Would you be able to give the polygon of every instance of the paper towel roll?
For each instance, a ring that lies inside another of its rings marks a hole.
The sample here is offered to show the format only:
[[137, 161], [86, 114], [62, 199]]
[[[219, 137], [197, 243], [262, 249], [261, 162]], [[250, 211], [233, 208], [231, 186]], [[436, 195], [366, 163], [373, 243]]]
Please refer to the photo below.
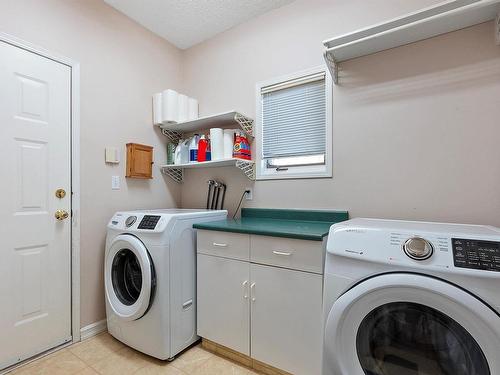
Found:
[[179, 106], [178, 115], [178, 122], [181, 123], [187, 121], [188, 121], [188, 98], [187, 96], [183, 94], [179, 94], [178, 97], [178, 108]]
[[153, 121], [154, 125], [160, 125], [162, 122], [162, 93], [157, 93], [153, 95]]
[[219, 128], [212, 128], [210, 130], [211, 152], [211, 159], [214, 160], [219, 160], [224, 158], [224, 142], [223, 129]]
[[194, 120], [198, 119], [199, 115], [199, 111], [198, 100], [197, 100], [193, 98], [188, 98], [188, 120]]
[[175, 90], [168, 89], [162, 92], [162, 124], [177, 123], [178, 121], [178, 94]]
[[228, 159], [233, 157], [234, 139], [235, 130], [231, 129], [224, 129], [223, 141], [224, 155], [224, 159]]

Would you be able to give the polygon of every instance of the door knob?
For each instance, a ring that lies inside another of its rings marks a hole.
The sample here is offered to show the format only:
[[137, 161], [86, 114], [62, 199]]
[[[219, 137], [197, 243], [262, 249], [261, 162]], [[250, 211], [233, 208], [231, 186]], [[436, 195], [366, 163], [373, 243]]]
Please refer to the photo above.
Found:
[[60, 188], [55, 191], [55, 196], [60, 199], [64, 198], [66, 194], [66, 191], [64, 189]]
[[55, 211], [55, 215], [54, 215], [57, 220], [61, 221], [67, 219], [69, 217], [69, 213], [67, 211], [60, 209], [59, 209]]

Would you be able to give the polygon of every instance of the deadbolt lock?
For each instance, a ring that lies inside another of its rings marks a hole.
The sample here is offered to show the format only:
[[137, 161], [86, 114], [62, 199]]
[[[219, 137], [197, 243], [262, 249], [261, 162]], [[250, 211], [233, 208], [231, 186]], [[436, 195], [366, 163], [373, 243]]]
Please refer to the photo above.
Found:
[[56, 197], [61, 199], [65, 197], [66, 193], [66, 191], [64, 189], [60, 188], [55, 191], [55, 195]]
[[57, 220], [60, 221], [67, 219], [69, 217], [69, 213], [67, 211], [60, 209], [59, 209], [55, 211], [55, 215], [54, 215]]

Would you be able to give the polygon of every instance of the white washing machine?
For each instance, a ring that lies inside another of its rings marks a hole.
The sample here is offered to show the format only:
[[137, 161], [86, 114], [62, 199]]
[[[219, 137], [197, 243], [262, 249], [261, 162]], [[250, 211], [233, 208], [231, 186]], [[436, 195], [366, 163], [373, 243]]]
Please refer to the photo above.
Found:
[[367, 219], [355, 219], [332, 226], [328, 242], [325, 274], [323, 375], [499, 375], [500, 369], [500, 229], [487, 226], [464, 225]]
[[166, 209], [161, 210], [118, 212], [113, 216], [108, 225], [105, 256], [105, 285], [107, 324], [109, 333], [130, 347], [159, 359], [170, 359], [197, 340], [196, 329], [196, 232], [191, 226], [195, 223], [226, 219], [227, 211]]

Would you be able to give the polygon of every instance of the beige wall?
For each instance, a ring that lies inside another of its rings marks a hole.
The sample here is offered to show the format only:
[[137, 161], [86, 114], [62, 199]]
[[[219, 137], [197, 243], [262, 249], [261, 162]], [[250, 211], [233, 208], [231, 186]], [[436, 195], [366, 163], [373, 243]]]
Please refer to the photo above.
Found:
[[[342, 65], [341, 84], [333, 89], [333, 179], [248, 182], [239, 171], [230, 169], [188, 170], [182, 192], [182, 207], [199, 207], [204, 203], [207, 178], [219, 177], [229, 185], [228, 208], [234, 209], [244, 187], [254, 185], [254, 199], [246, 206], [348, 209], [352, 216], [445, 221], [500, 225], [500, 122], [500, 48], [495, 45], [491, 22], [475, 27], [355, 60]], [[322, 40], [391, 17], [425, 6], [438, 1], [360, 0], [298, 0], [292, 4], [245, 23], [187, 51], [184, 57], [184, 81], [186, 93], [200, 99], [202, 115], [235, 108], [251, 115], [255, 114], [255, 82], [322, 64]]]
[[[350, 210], [351, 216], [364, 216], [500, 224], [500, 173], [500, 129], [498, 122], [500, 103], [500, 49], [494, 45], [491, 23], [342, 64], [341, 85], [334, 90], [334, 177], [329, 179], [249, 182], [240, 172], [230, 168], [188, 171], [182, 188], [156, 172], [153, 181], [124, 180], [124, 143], [132, 141], [155, 145], [157, 164], [165, 158], [163, 135], [151, 126], [151, 94], [167, 87], [181, 89], [200, 100], [202, 115], [235, 108], [251, 115], [255, 113], [255, 82], [322, 64], [322, 39], [429, 5], [441, 0], [334, 0], [301, 0], [248, 22], [184, 52], [180, 51], [98, 0], [0, 0], [0, 30], [77, 60], [81, 65], [82, 237], [81, 258], [82, 326], [104, 318], [103, 276], [103, 254], [106, 222], [115, 210], [176, 206], [201, 207], [205, 204], [206, 179], [219, 178], [229, 183], [227, 207], [233, 210], [244, 187], [253, 186], [255, 199], [248, 206], [263, 207], [335, 208]], [[106, 145], [121, 147], [122, 162], [115, 168], [103, 163], [103, 150]], [[111, 191], [110, 180], [115, 173], [121, 176], [122, 190]]]
[[[127, 141], [154, 145], [156, 164], [165, 159], [164, 137], [151, 124], [151, 94], [167, 87], [180, 88], [181, 55], [180, 51], [98, 0], [0, 0], [0, 30], [81, 62], [81, 257], [81, 322], [82, 326], [105, 318], [103, 288], [103, 260], [106, 223], [115, 211], [128, 209], [172, 207], [180, 203], [180, 187], [162, 176], [154, 167], [155, 178], [150, 181], [134, 180], [126, 181], [124, 177], [125, 172], [124, 149]], [[104, 165], [104, 146], [115, 146], [121, 149], [121, 163], [116, 167]], [[121, 191], [111, 191], [111, 175], [121, 175]]]

